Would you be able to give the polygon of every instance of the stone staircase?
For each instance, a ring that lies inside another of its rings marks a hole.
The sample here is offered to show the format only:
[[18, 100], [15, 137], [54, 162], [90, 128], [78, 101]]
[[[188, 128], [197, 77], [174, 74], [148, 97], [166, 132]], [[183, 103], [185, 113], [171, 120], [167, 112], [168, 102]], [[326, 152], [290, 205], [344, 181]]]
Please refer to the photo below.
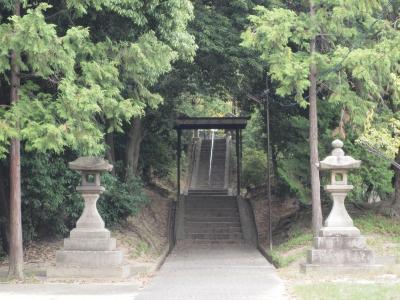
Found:
[[184, 216], [183, 220], [184, 232], [184, 239], [201, 243], [239, 243], [243, 242], [243, 238], [237, 201], [235, 196], [229, 196], [228, 191], [225, 187], [225, 168], [230, 167], [225, 165], [226, 151], [226, 139], [214, 139], [213, 154], [211, 174], [211, 180], [209, 180], [210, 153], [211, 151], [211, 140], [203, 140], [201, 145], [197, 178], [194, 186], [189, 189], [188, 195], [183, 197], [184, 207]]
[[232, 196], [215, 194], [211, 190], [208, 195], [205, 190], [203, 194], [190, 194], [185, 197], [185, 215], [184, 219], [185, 239], [207, 242], [227, 242], [231, 243], [236, 242], [241, 242], [243, 238], [241, 229], [241, 225], [236, 197]]
[[213, 152], [211, 170], [211, 175], [209, 179], [209, 175], [211, 147], [212, 142], [208, 139], [202, 141], [199, 160], [199, 165], [195, 187], [197, 189], [213, 189], [220, 190], [224, 188], [225, 182], [225, 168], [226, 146], [226, 139], [214, 139]]

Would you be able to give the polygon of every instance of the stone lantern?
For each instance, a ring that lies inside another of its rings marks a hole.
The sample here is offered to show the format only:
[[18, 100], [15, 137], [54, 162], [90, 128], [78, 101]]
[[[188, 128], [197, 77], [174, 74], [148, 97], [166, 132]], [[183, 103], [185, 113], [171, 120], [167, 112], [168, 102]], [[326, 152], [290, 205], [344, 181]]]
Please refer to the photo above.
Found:
[[129, 275], [129, 270], [127, 266], [122, 266], [123, 255], [122, 252], [116, 249], [116, 240], [110, 237], [110, 231], [105, 228], [105, 224], [96, 207], [97, 201], [101, 193], [105, 191], [105, 187], [101, 186], [100, 177], [101, 173], [107, 171], [111, 171], [113, 167], [108, 161], [97, 157], [81, 157], [76, 160], [68, 164], [70, 168], [79, 172], [82, 176], [81, 183], [76, 189], [83, 197], [85, 204], [81, 217], [77, 220], [76, 227], [70, 233], [70, 237], [64, 240], [64, 249], [56, 252], [56, 267], [52, 267], [47, 270], [48, 277], [114, 277], [125, 277]]
[[359, 168], [362, 162], [346, 155], [342, 149], [344, 143], [338, 139], [332, 142], [333, 150], [331, 154], [318, 164], [319, 169], [330, 171], [330, 184], [325, 186], [325, 190], [330, 194], [333, 201], [332, 209], [317, 237], [314, 237], [314, 248], [308, 251], [307, 263], [301, 265], [301, 269], [305, 272], [317, 269], [356, 270], [380, 267], [376, 265], [373, 252], [366, 247], [365, 237], [361, 235], [359, 229], [354, 226], [353, 221], [349, 215], [344, 204], [345, 199], [348, 193], [353, 189], [353, 185], [348, 184], [348, 174], [349, 170]]
[[346, 234], [348, 236], [360, 235], [360, 231], [353, 225], [353, 221], [349, 215], [345, 207], [344, 202], [347, 195], [354, 187], [348, 183], [348, 170], [359, 168], [361, 164], [361, 161], [355, 159], [350, 156], [346, 156], [342, 150], [343, 142], [338, 139], [332, 142], [333, 150], [330, 156], [327, 157], [319, 163], [319, 170], [329, 170], [331, 173], [331, 183], [326, 186], [325, 190], [330, 193], [333, 200], [333, 204], [332, 209], [324, 224], [326, 226], [321, 229], [323, 236], [342, 235]]
[[[87, 232], [94, 229], [98, 235], [102, 232], [104, 236], [109, 236], [109, 231], [105, 227], [104, 222], [98, 212], [96, 204], [100, 194], [104, 192], [105, 188], [100, 185], [100, 177], [102, 172], [107, 171], [111, 171], [113, 167], [107, 160], [95, 157], [81, 157], [69, 164], [70, 169], [78, 171], [81, 175], [81, 185], [75, 189], [81, 194], [84, 199], [85, 203], [84, 209], [81, 216], [77, 221], [76, 228], [71, 231], [71, 236], [79, 236], [83, 232]], [[72, 240], [66, 240], [67, 244]]]

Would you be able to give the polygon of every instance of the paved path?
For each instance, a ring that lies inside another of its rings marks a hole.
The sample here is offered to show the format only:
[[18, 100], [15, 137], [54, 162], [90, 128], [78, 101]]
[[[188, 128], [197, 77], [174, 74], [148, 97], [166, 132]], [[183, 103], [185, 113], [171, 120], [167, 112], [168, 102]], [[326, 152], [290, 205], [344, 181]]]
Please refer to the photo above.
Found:
[[134, 300], [278, 300], [287, 299], [283, 282], [277, 275], [273, 266], [253, 247], [241, 244], [225, 244], [205, 245], [181, 244], [176, 246], [157, 275], [151, 281]]
[[63, 283], [11, 284], [0, 284], [0, 300], [11, 300], [79, 300], [134, 300], [139, 288], [138, 284], [128, 282], [126, 283], [86, 283], [82, 284], [76, 283]]

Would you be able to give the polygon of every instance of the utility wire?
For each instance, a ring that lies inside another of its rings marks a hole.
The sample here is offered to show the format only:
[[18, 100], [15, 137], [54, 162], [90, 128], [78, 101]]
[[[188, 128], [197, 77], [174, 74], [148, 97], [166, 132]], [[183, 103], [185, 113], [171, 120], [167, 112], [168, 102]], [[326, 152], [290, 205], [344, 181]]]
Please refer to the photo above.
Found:
[[400, 170], [400, 164], [390, 158], [385, 154], [381, 151], [377, 149], [365, 141], [359, 141], [358, 144], [367, 151], [379, 157], [380, 157], [389, 162], [396, 168]]

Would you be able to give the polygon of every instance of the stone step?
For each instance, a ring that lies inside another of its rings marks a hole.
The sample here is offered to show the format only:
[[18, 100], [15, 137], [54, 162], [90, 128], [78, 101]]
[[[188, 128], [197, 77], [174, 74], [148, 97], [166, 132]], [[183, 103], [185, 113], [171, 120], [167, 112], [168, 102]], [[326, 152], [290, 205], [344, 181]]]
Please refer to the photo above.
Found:
[[[200, 193], [190, 194], [185, 196], [185, 200], [188, 201], [203, 201], [201, 200], [210, 201], [227, 201], [236, 202], [236, 197], [222, 193], [204, 193], [198, 192]], [[225, 193], [227, 193], [227, 190], [225, 190]]]
[[[225, 150], [226, 150], [226, 146], [224, 145], [217, 145], [219, 144], [215, 145], [214, 143], [213, 152], [221, 152]], [[200, 152], [211, 152], [211, 145], [205, 145], [205, 146], [201, 148]]]
[[211, 228], [207, 227], [205, 228], [197, 228], [185, 227], [185, 234], [203, 233], [210, 234], [241, 234], [241, 228], [236, 227], [230, 228]]
[[236, 239], [194, 239], [188, 238], [184, 240], [183, 239], [180, 243], [178, 240], [178, 244], [182, 243], [187, 243], [203, 245], [212, 244], [222, 244], [220, 245], [227, 244], [243, 244], [246, 242], [242, 239], [244, 238]]
[[237, 204], [229, 201], [222, 202], [218, 203], [207, 201], [206, 200], [203, 204], [201, 201], [197, 201], [195, 202], [186, 202], [185, 204], [185, 208], [187, 212], [191, 209], [199, 208], [208, 209], [228, 208], [235, 209], [237, 208]]
[[240, 220], [241, 219], [237, 216], [233, 217], [214, 217], [196, 216], [185, 216], [185, 221], [198, 222], [236, 222]]
[[[224, 190], [223, 185], [222, 185], [225, 181], [224, 182], [223, 176], [221, 176], [222, 178], [215, 178], [213, 175], [212, 177], [209, 184], [208, 177], [208, 175], [204, 175], [206, 176], [200, 176], [198, 177], [197, 186], [198, 189], [213, 189], [217, 191], [218, 190]], [[225, 193], [225, 191], [223, 191], [219, 193]], [[219, 192], [214, 192], [214, 194], [217, 193]]]
[[[189, 191], [188, 195], [189, 199], [185, 199], [191, 202], [195, 202], [204, 200], [206, 201], [212, 199], [217, 201], [221, 201], [223, 200], [214, 199], [214, 197], [230, 197], [227, 191], [225, 192], [206, 193], [196, 192], [191, 192]], [[227, 201], [235, 202], [237, 200], [224, 200]]]
[[[217, 157], [221, 158], [225, 158], [226, 154], [226, 150], [224, 148], [223, 150], [213, 151], [213, 160]], [[200, 158], [201, 158], [208, 161], [209, 163], [210, 153], [211, 155], [211, 150], [206, 150], [208, 151], [201, 151], [200, 154]]]
[[[184, 203], [193, 204], [191, 203], [196, 204], [199, 202], [204, 203], [209, 203], [213, 205], [213, 208], [220, 203], [221, 203], [221, 205], [227, 204], [231, 204], [237, 206], [237, 202], [235, 198], [227, 195], [221, 194], [205, 195], [197, 194], [195, 195], [188, 195], [188, 196], [185, 200], [186, 202]], [[222, 209], [225, 206], [221, 206]]]
[[[205, 188], [223, 189], [224, 187], [224, 183], [222, 182], [218, 182], [220, 183], [213, 183], [212, 185], [208, 186], [207, 184], [203, 183], [202, 184], [197, 186], [197, 188], [202, 188], [207, 189]], [[222, 195], [226, 195], [228, 193], [226, 192], [222, 192], [224, 193], [219, 193], [207, 194], [210, 195], [218, 195], [218, 194]], [[191, 195], [197, 195], [201, 193], [199, 193], [191, 193]], [[204, 192], [203, 194], [205, 194]]]
[[185, 229], [185, 236], [187, 236], [191, 234], [222, 234], [226, 235], [233, 234], [242, 234], [241, 228], [226, 229], [216, 228], [187, 228], [189, 229]]
[[[207, 196], [220, 195], [224, 196], [223, 195], [228, 193], [228, 190], [226, 189], [210, 189], [209, 187], [202, 189], [191, 189], [188, 191], [189, 195], [194, 195], [192, 196], [198, 195], [202, 196], [203, 195]], [[231, 195], [230, 197], [232, 197]]]
[[[211, 218], [238, 218], [240, 217], [238, 212], [219, 212], [207, 213], [195, 212], [188, 210], [185, 215], [187, 219], [196, 218], [206, 218], [204, 219]], [[113, 250], [111, 249], [104, 249], [107, 250]]]
[[205, 202], [228, 202], [237, 203], [236, 198], [231, 196], [227, 194], [227, 189], [225, 192], [205, 193], [200, 192], [190, 193], [186, 196], [185, 200], [188, 202], [196, 202], [200, 201]]
[[219, 209], [211, 208], [204, 208], [200, 207], [202, 208], [192, 208], [187, 210], [186, 212], [186, 216], [190, 217], [191, 216], [202, 216], [209, 217], [207, 216], [220, 217], [227, 217], [225, 216], [232, 217], [238, 217], [239, 213], [237, 209], [235, 208], [217, 208]]
[[188, 221], [190, 220], [185, 221], [185, 225], [190, 226], [201, 226], [208, 227], [206, 226], [215, 227], [241, 227], [240, 220], [238, 219], [237, 221], [229, 222], [212, 222], [194, 221]]
[[185, 234], [185, 237], [191, 239], [197, 239], [216, 240], [229, 240], [242, 239], [243, 237], [241, 233], [230, 233], [222, 234], [202, 233], [191, 233], [189, 234]]
[[[226, 149], [226, 145], [216, 144], [214, 144], [213, 151], [222, 151]], [[207, 144], [208, 145], [204, 145], [204, 148], [202, 144], [202, 147], [200, 151], [202, 151], [206, 152], [208, 150], [210, 153], [211, 149], [211, 145]]]
[[218, 200], [220, 199], [211, 199], [203, 198], [204, 197], [197, 199], [186, 199], [185, 203], [186, 207], [195, 208], [211, 209], [224, 208], [233, 208], [231, 209], [237, 208], [237, 202], [232, 200], [224, 199]]
[[[224, 175], [225, 173], [225, 171], [220, 169], [220, 168], [224, 169], [224, 165], [217, 165], [213, 164], [212, 168], [211, 175], [217, 174], [220, 175]], [[208, 178], [209, 172], [209, 167], [207, 166], [204, 167], [199, 169], [198, 171], [198, 175], [207, 175], [207, 179]]]

